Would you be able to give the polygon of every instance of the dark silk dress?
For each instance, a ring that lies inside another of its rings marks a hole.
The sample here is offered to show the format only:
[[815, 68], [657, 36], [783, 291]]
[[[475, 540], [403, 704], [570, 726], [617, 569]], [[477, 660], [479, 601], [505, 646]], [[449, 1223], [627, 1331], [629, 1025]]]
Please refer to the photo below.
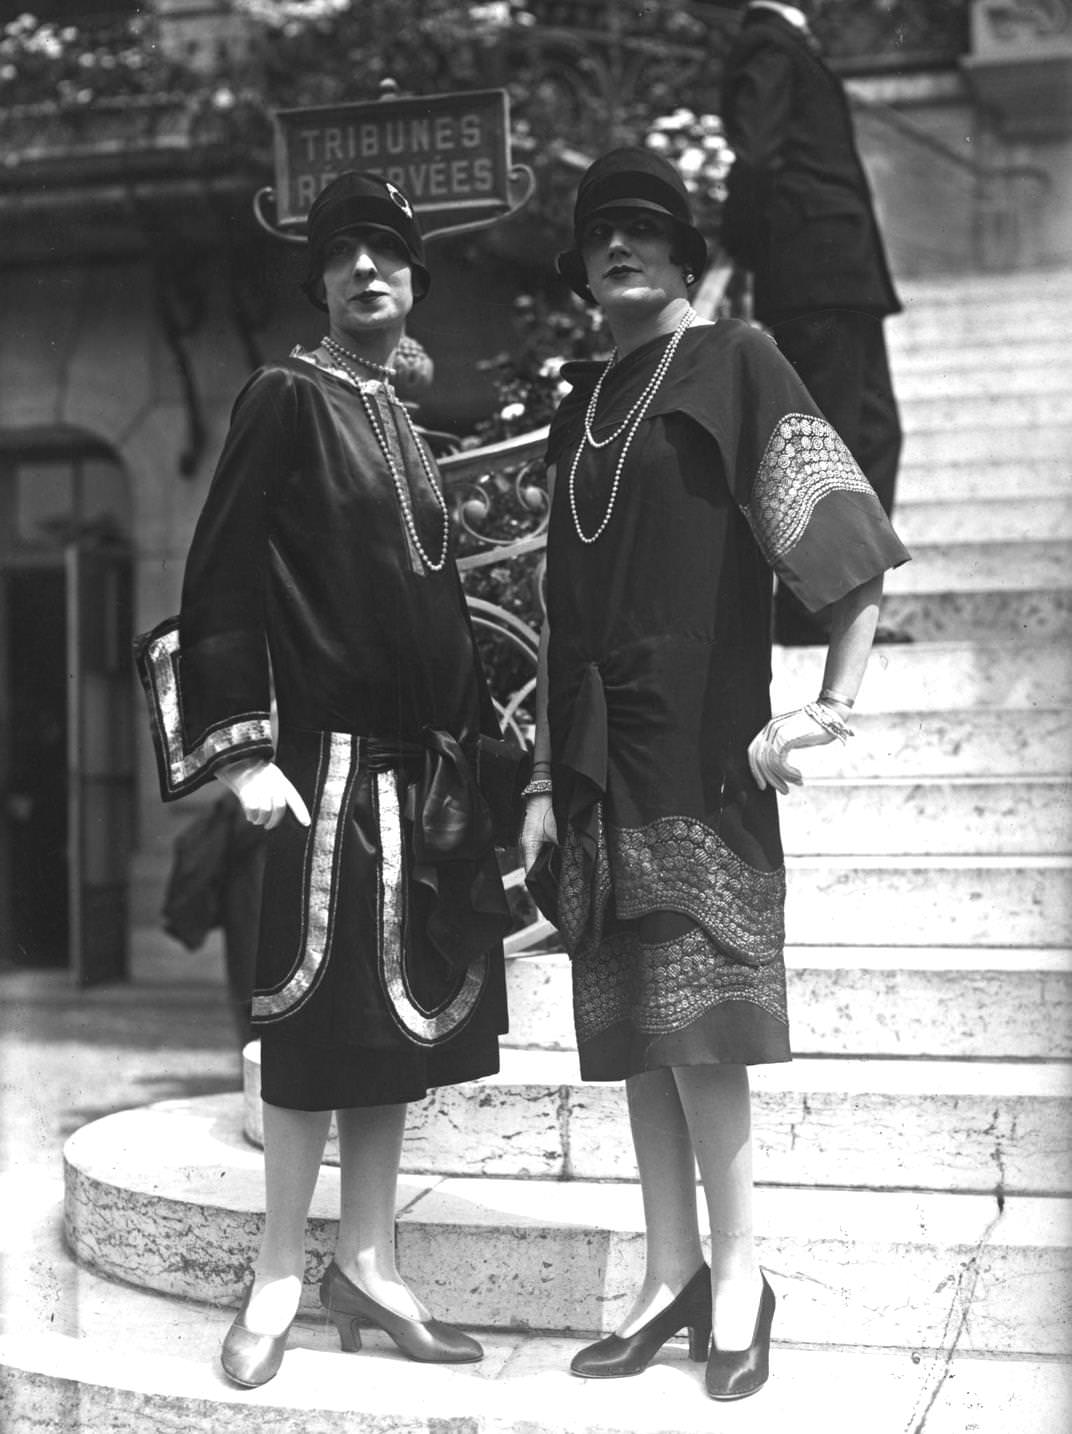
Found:
[[[476, 776], [478, 734], [498, 734], [452, 556], [439, 573], [426, 567], [404, 526], [398, 494], [356, 388], [346, 376], [294, 356], [256, 372], [236, 400], [228, 436], [188, 555], [179, 623], [163, 624], [143, 641], [138, 664], [150, 699], [164, 796], [178, 797], [208, 781], [218, 766], [240, 757], [271, 756], [300, 791], [313, 819], [305, 829], [290, 814], [268, 835], [252, 1019], [262, 1041], [262, 1094], [269, 1103], [305, 1110], [388, 1104], [420, 1099], [430, 1087], [472, 1079], [498, 1070], [498, 1034], [507, 1028], [502, 940], [510, 920]], [[438, 560], [443, 521], [396, 399], [372, 379], [363, 385], [409, 489], [422, 546]], [[269, 718], [273, 685], [279, 738], [273, 745]]]
[[[568, 476], [583, 433], [583, 414], [602, 364], [569, 364], [562, 373], [574, 385], [552, 422], [547, 454], [557, 473], [548, 544], [549, 712], [555, 807], [562, 847], [559, 918], [572, 963], [576, 1029], [584, 1079], [618, 1079], [657, 1067], [725, 1062], [750, 1064], [790, 1060], [783, 951], [785, 879], [775, 791], [757, 788], [747, 762], [747, 746], [770, 718], [772, 571], [813, 611], [908, 558], [869, 485], [770, 338], [738, 320], [688, 329], [629, 449], [611, 519], [591, 545], [579, 540], [570, 507]], [[621, 423], [652, 374], [669, 340], [660, 337], [616, 362], [604, 381], [593, 434], [603, 439]], [[624, 437], [600, 450], [586, 446], [576, 473], [576, 501], [582, 530], [590, 537], [605, 514]]]

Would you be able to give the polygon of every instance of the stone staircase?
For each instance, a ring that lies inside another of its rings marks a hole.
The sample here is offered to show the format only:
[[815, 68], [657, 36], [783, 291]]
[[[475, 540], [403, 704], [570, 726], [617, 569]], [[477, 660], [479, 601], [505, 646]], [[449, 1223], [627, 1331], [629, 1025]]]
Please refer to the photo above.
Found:
[[[602, 1386], [568, 1377], [568, 1356], [586, 1334], [612, 1328], [642, 1270], [642, 1226], [621, 1089], [578, 1080], [568, 1004], [568, 964], [562, 955], [516, 956], [510, 961], [511, 1033], [498, 1078], [436, 1093], [411, 1114], [397, 1225], [402, 1266], [441, 1316], [492, 1332], [477, 1372], [409, 1366], [370, 1335], [371, 1357], [344, 1357], [316, 1308], [314, 1286], [280, 1377], [252, 1395], [229, 1388], [213, 1365], [221, 1333], [243, 1289], [262, 1214], [257, 1049], [247, 1051], [245, 1094], [177, 1101], [111, 1116], [80, 1129], [66, 1145], [65, 1256], [51, 1209], [32, 1188], [7, 1191], [24, 1217], [11, 1268], [35, 1271], [36, 1298], [0, 1325], [0, 1411], [14, 1430], [467, 1431], [655, 1431], [814, 1429], [873, 1434], [1055, 1433], [1069, 1427], [1072, 1263], [1072, 786], [1072, 458], [1072, 273], [972, 278], [911, 286], [907, 314], [889, 327], [907, 435], [896, 522], [915, 559], [890, 579], [884, 619], [912, 630], [916, 643], [875, 649], [849, 745], [809, 753], [807, 789], [781, 804], [789, 870], [789, 979], [795, 1062], [753, 1072], [760, 1253], [779, 1297], [772, 1381], [762, 1394], [733, 1408], [714, 1407], [676, 1344], [640, 1378]], [[777, 653], [775, 705], [789, 706], [818, 687], [822, 655], [800, 649]], [[309, 1226], [310, 1279], [330, 1256], [338, 1171], [326, 1164]], [[75, 1308], [69, 1326], [49, 1317]]]

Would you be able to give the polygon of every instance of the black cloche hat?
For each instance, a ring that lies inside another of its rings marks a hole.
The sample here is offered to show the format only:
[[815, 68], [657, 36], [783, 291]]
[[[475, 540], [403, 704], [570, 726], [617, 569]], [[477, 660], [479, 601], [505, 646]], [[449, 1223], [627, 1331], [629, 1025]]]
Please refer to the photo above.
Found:
[[673, 221], [681, 259], [697, 277], [705, 268], [708, 257], [706, 241], [693, 222], [688, 192], [676, 168], [656, 152], [642, 147], [623, 147], [611, 151], [594, 162], [580, 180], [573, 217], [574, 247], [559, 254], [556, 263], [558, 271], [576, 293], [588, 302], [593, 302], [580, 249], [581, 236], [586, 225], [597, 215], [605, 211], [640, 209], [662, 214]]
[[321, 288], [325, 247], [333, 236], [348, 229], [364, 227], [389, 231], [399, 238], [407, 250], [413, 275], [414, 301], [424, 298], [430, 286], [430, 274], [425, 265], [423, 243], [412, 206], [400, 189], [377, 174], [350, 170], [342, 173], [317, 194], [307, 216], [308, 270], [301, 287], [315, 307], [326, 310]]

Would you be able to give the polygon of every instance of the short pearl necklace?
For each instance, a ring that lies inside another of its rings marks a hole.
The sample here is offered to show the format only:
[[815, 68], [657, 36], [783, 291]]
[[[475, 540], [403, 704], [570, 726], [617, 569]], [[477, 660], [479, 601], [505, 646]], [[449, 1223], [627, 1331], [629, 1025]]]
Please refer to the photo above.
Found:
[[[620, 425], [606, 439], [596, 440], [592, 428], [605, 377], [618, 359], [616, 348], [599, 376], [589, 401], [584, 418], [584, 434], [572, 462], [568, 477], [569, 502], [575, 530], [582, 543], [593, 545], [606, 529], [614, 508], [626, 459], [632, 440], [667, 372], [682, 338], [697, 316], [696, 311], [689, 307], [671, 338], [652, 376]], [[582, 527], [577, 506], [575, 486], [576, 475], [586, 444], [597, 450], [608, 446], [624, 434], [626, 435], [615, 469], [606, 511], [594, 533], [586, 534]]]
[[392, 478], [407, 531], [414, 547], [428, 570], [437, 573], [443, 570], [448, 554], [450, 521], [448, 507], [438, 485], [424, 446], [417, 433], [405, 404], [401, 405], [403, 417], [419, 456], [426, 478], [441, 512], [442, 522], [441, 554], [438, 560], [433, 560], [424, 547], [417, 529], [411, 496], [403, 475], [399, 470], [388, 443], [386, 432], [363, 386], [364, 382], [348, 361], [352, 359], [383, 375], [388, 383], [397, 370], [352, 354], [328, 337], [321, 341], [324, 348], [357, 388], [363, 406]]
[[397, 376], [398, 370], [393, 366], [381, 364], [345, 348], [330, 337], [325, 337], [320, 341], [323, 348], [345, 368], [346, 362], [355, 362], [386, 379], [392, 382]]

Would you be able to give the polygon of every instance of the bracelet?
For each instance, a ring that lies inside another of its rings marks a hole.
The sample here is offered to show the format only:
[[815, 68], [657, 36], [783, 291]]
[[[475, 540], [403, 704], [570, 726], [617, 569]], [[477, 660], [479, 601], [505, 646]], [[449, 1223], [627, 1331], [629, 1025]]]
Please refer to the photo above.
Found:
[[824, 709], [819, 703], [807, 703], [803, 709], [806, 714], [829, 734], [843, 743], [854, 734], [850, 728], [828, 709]]
[[824, 686], [821, 690], [819, 697], [820, 702], [825, 700], [829, 700], [846, 706], [852, 710], [855, 700], [841, 694], [829, 687]]
[[521, 790], [521, 796], [523, 800], [536, 796], [551, 795], [553, 791], [553, 786], [550, 779], [542, 778], [534, 778]]

